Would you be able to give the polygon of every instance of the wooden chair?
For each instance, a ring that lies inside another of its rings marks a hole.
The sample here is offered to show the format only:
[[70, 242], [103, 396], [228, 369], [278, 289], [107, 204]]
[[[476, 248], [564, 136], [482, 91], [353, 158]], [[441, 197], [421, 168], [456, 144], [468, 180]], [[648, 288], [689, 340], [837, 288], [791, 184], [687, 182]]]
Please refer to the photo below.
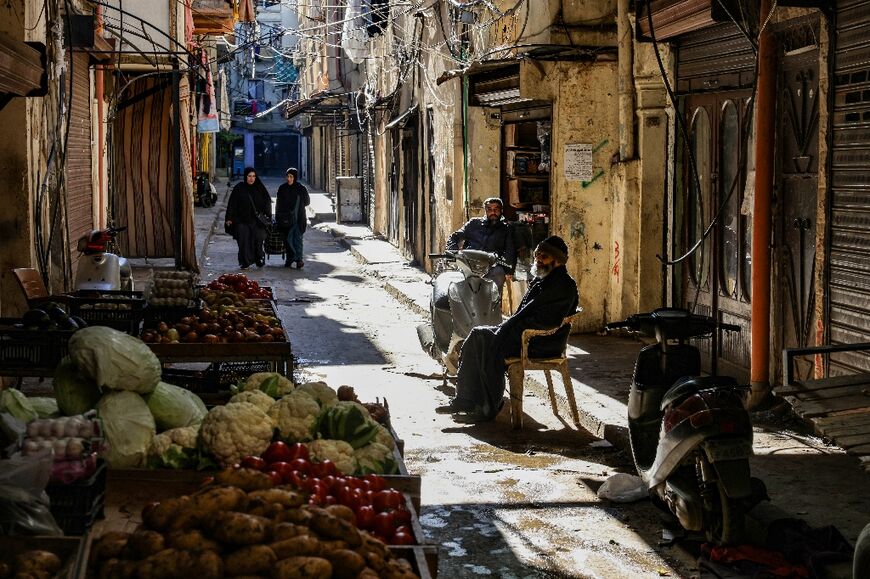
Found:
[[505, 359], [509, 379], [511, 423], [514, 429], [523, 429], [523, 403], [524, 375], [527, 370], [544, 370], [551, 404], [554, 415], [558, 416], [557, 404], [551, 375], [551, 371], [557, 371], [561, 374], [574, 424], [579, 426], [579, 417], [570, 375], [568, 370], [567, 355], [564, 350], [561, 357], [544, 359], [538, 358], [529, 358], [528, 349], [530, 340], [535, 337], [553, 335], [563, 326], [570, 325], [579, 318], [582, 309], [565, 318], [558, 327], [546, 330], [540, 330], [528, 329], [523, 332], [522, 336], [520, 357]]
[[14, 268], [12, 271], [16, 278], [30, 307], [32, 303], [44, 300], [50, 296], [38, 271], [33, 268]]

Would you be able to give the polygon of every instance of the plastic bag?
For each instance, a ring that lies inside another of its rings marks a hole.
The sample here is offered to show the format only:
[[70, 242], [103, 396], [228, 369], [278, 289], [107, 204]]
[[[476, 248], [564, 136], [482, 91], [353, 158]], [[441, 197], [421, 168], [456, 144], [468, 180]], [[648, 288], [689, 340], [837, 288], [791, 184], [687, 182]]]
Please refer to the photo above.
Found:
[[640, 477], [623, 473], [617, 473], [608, 478], [597, 491], [597, 497], [615, 502], [624, 503], [632, 502], [643, 499], [648, 497], [648, 489]]
[[20, 446], [26, 430], [26, 424], [22, 421], [7, 413], [0, 413], [0, 459], [4, 456], [10, 456], [16, 452]]
[[47, 450], [28, 456], [17, 455], [8, 460], [0, 461], [0, 535], [64, 535], [51, 513], [49, 499], [45, 491], [53, 463], [53, 454], [51, 450]]

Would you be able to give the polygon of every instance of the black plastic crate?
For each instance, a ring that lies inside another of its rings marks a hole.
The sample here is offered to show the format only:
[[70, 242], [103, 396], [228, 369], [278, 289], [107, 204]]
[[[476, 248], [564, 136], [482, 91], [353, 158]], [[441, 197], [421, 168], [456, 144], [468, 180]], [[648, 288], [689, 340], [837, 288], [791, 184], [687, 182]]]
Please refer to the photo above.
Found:
[[74, 332], [65, 330], [30, 330], [15, 328], [13, 324], [21, 320], [0, 319], [0, 372], [26, 375], [29, 369], [37, 373], [34, 375], [50, 375], [63, 357], [68, 354], [68, 341]]
[[104, 512], [105, 494], [98, 497], [93, 506], [91, 511], [80, 515], [61, 513], [56, 514], [52, 508], [52, 514], [57, 524], [67, 536], [77, 536], [84, 535], [96, 520], [104, 518]]
[[236, 362], [229, 361], [212, 363], [209, 370], [216, 374], [216, 379], [221, 389], [227, 389], [232, 385], [244, 380], [252, 374], [260, 372], [269, 372], [273, 371], [272, 363], [265, 361], [254, 361]]
[[143, 292], [137, 291], [80, 291], [73, 294], [67, 301], [71, 316], [78, 316], [90, 325], [106, 326], [138, 337], [140, 327], [142, 323], [146, 303], [143, 296]]
[[143, 329], [156, 329], [160, 322], [164, 322], [170, 325], [177, 323], [185, 317], [198, 315], [203, 306], [202, 300], [197, 299], [191, 300], [191, 305], [182, 307], [154, 306], [149, 304], [144, 311], [144, 324]]
[[244, 362], [218, 362], [210, 364], [207, 368], [200, 370], [181, 368], [164, 367], [161, 380], [167, 383], [187, 389], [195, 393], [215, 393], [228, 391], [231, 386], [244, 380], [252, 374], [259, 372], [268, 372], [273, 371], [272, 364], [267, 361], [246, 361]]
[[101, 502], [106, 490], [107, 468], [105, 461], [99, 459], [95, 472], [87, 479], [66, 485], [58, 484], [49, 484], [45, 489], [49, 497], [51, 511], [55, 518], [76, 516], [81, 517], [89, 514], [94, 510], [94, 506]]

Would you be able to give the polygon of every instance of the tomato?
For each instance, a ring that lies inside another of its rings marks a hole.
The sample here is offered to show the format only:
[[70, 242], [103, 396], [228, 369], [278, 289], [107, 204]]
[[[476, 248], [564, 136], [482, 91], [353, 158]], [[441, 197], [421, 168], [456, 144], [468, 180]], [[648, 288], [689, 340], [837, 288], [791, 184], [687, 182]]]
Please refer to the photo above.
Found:
[[377, 512], [382, 512], [392, 509], [396, 509], [404, 502], [402, 493], [392, 489], [386, 489], [375, 494], [372, 500], [372, 504]]
[[311, 467], [314, 466], [308, 461], [301, 458], [295, 458], [297, 459], [292, 459], [288, 462], [293, 468], [293, 469], [305, 474], [309, 474], [313, 476], [316, 476]]
[[411, 513], [405, 507], [401, 507], [393, 510], [394, 517], [399, 525], [404, 525], [409, 526], [411, 523]]
[[295, 470], [289, 463], [283, 462], [276, 462], [271, 464], [270, 464], [268, 468], [277, 472], [281, 475], [283, 480], [285, 484], [290, 484], [290, 477], [291, 473]]
[[327, 505], [332, 505], [337, 504], [337, 500], [334, 496], [330, 495], [326, 495], [324, 499], [324, 503]]
[[271, 479], [272, 485], [275, 486], [279, 486], [283, 484], [283, 479], [281, 475], [277, 472], [273, 470], [267, 471], [267, 473]]
[[353, 489], [352, 494], [355, 503], [361, 506], [364, 505], [370, 505], [371, 503], [366, 491], [362, 489]]
[[339, 474], [338, 470], [334, 463], [328, 459], [321, 462], [320, 464], [323, 471], [324, 475], [331, 475], [335, 476]]
[[245, 456], [240, 463], [243, 468], [247, 468], [254, 469], [259, 471], [263, 471], [266, 466], [266, 461], [260, 457], [252, 456]]
[[328, 476], [321, 477], [321, 481], [330, 493], [335, 494], [335, 489], [340, 487], [336, 487], [335, 482], [337, 478], [331, 475], [326, 475]]
[[267, 463], [271, 464], [277, 462], [288, 462], [296, 457], [292, 455], [290, 447], [283, 442], [277, 441], [270, 444], [264, 453], [263, 451], [262, 457]]
[[358, 495], [354, 495], [354, 490], [347, 486], [345, 486], [339, 490], [338, 498], [340, 503], [356, 511], [362, 504], [359, 499]]
[[357, 526], [361, 529], [367, 530], [371, 528], [374, 522], [376, 514], [373, 508], [367, 505], [363, 505], [356, 509], [355, 513]]
[[396, 527], [393, 515], [389, 512], [380, 512], [375, 516], [372, 528], [375, 533], [386, 538], [392, 536]]
[[285, 482], [299, 489], [302, 489], [304, 483], [307, 478], [304, 474], [296, 470], [292, 470], [288, 476]]
[[386, 487], [386, 481], [383, 477], [373, 474], [368, 474], [363, 477], [364, 480], [369, 481], [370, 489], [374, 491], [383, 491]]
[[307, 460], [310, 460], [309, 452], [307, 447], [301, 443], [294, 443], [290, 445], [289, 444], [290, 460], [299, 458]]
[[416, 544], [413, 535], [409, 532], [401, 532], [397, 529], [395, 533], [393, 533], [392, 537], [389, 542], [389, 544], [394, 545], [411, 545]]

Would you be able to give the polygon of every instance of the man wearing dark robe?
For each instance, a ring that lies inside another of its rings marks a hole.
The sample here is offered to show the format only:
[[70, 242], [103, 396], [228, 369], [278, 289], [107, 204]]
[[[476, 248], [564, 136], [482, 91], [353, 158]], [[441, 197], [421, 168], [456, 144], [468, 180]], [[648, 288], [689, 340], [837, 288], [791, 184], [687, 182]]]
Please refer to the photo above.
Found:
[[[458, 421], [474, 422], [494, 419], [502, 407], [505, 387], [505, 359], [520, 356], [522, 332], [527, 329], [551, 329], [560, 325], [563, 319], [576, 311], [579, 300], [575, 281], [570, 277], [565, 266], [568, 258], [568, 247], [559, 236], [551, 236], [540, 243], [535, 250], [535, 263], [531, 273], [534, 277], [515, 314], [497, 326], [480, 326], [473, 329], [462, 345], [457, 381], [456, 395], [449, 404], [438, 408], [436, 412], [454, 414]], [[564, 350], [571, 329], [566, 325], [552, 335], [532, 338], [529, 345], [529, 356], [535, 358], [548, 358], [560, 356]]]

